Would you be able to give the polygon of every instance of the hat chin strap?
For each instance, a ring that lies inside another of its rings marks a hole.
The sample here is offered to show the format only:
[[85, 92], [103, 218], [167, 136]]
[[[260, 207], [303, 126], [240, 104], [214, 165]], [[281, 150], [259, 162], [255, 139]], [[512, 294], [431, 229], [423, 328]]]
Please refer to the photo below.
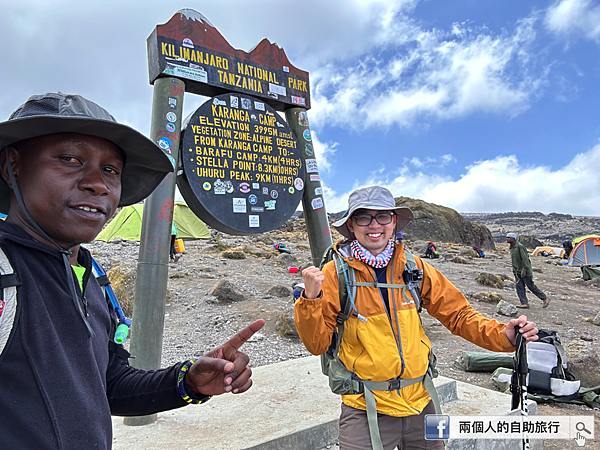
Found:
[[72, 251], [78, 244], [73, 246], [67, 250], [65, 250], [60, 246], [43, 231], [29, 214], [21, 195], [14, 177], [12, 166], [8, 153], [8, 148], [5, 151], [9, 178], [13, 187], [13, 191], [18, 202], [27, 219], [30, 223], [43, 237], [56, 246], [62, 256], [66, 271], [68, 284], [73, 302], [81, 317], [88, 331], [89, 337], [94, 337], [95, 333], [88, 321], [81, 302], [78, 297], [76, 291], [73, 276], [73, 271], [70, 264], [70, 256], [72, 255]]

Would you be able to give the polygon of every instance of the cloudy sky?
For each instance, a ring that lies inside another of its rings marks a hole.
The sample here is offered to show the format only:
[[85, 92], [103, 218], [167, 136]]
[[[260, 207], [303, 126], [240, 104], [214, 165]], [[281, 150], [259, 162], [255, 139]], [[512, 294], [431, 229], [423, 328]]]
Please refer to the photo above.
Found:
[[[235, 48], [249, 50], [265, 37], [283, 47], [293, 65], [310, 72], [313, 108], [309, 112], [328, 212], [345, 210], [348, 193], [358, 187], [376, 184], [387, 186], [394, 194], [418, 198], [467, 212], [539, 211], [600, 216], [600, 2], [589, 0], [307, 0], [301, 2], [286, 0], [218, 0], [201, 2], [196, 6]], [[117, 119], [147, 134], [150, 128], [152, 88], [148, 83], [146, 39], [157, 24], [165, 23], [178, 9], [195, 6], [173, 1], [118, 2], [110, 0], [21, 0], [4, 4], [0, 15], [1, 61], [0, 118], [4, 119], [30, 95], [51, 91], [81, 94], [107, 108]], [[189, 114], [207, 99], [187, 94], [183, 105]]]

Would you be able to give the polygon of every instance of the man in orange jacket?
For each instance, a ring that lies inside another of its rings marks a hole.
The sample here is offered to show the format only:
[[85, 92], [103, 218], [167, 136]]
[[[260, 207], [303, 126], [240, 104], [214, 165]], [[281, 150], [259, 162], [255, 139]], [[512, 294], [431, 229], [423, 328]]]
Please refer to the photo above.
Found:
[[[346, 368], [363, 380], [380, 381], [423, 377], [428, 369], [431, 344], [422, 327], [414, 299], [403, 295], [398, 288], [356, 287], [355, 312], [346, 322], [338, 356]], [[406, 258], [403, 243], [396, 244], [393, 237], [413, 219], [410, 208], [396, 206], [393, 196], [387, 189], [373, 185], [350, 193], [348, 211], [334, 226], [346, 239], [336, 244], [336, 251], [354, 270], [356, 282], [402, 284]], [[516, 325], [528, 341], [537, 340], [537, 328], [524, 315], [504, 325], [484, 317], [473, 309], [462, 294], [442, 274], [415, 256], [416, 267], [424, 272], [420, 286], [422, 306], [452, 332], [488, 350], [510, 352], [515, 351]], [[387, 391], [373, 391], [377, 407], [379, 432], [384, 449], [444, 448], [440, 441], [426, 441], [424, 416], [436, 412], [422, 381], [400, 389]], [[295, 305], [295, 320], [300, 337], [308, 350], [316, 355], [326, 352], [331, 343], [340, 306], [338, 278], [335, 266], [331, 261], [321, 270], [312, 266], [303, 271], [305, 289]], [[340, 446], [342, 450], [361, 450], [372, 448], [364, 394], [342, 396], [342, 410], [340, 420]]]

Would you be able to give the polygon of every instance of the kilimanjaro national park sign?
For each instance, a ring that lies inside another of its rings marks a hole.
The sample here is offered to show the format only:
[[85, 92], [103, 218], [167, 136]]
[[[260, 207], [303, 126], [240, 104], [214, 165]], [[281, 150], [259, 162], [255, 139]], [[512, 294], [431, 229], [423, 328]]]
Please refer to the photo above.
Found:
[[181, 160], [184, 172], [177, 178], [177, 184], [187, 204], [200, 218], [213, 228], [232, 234], [245, 234], [266, 232], [281, 226], [292, 216], [302, 198], [305, 172], [297, 140], [287, 124], [274, 109], [261, 99], [234, 93], [220, 95], [209, 100], [187, 118], [182, 131]]
[[166, 24], [157, 26], [147, 40], [149, 60], [149, 72], [151, 85], [159, 77], [170, 76], [185, 79], [185, 91], [201, 95], [214, 96], [228, 92], [235, 92], [260, 98], [275, 109], [280, 111], [290, 106], [295, 106], [310, 109], [309, 73], [305, 71], [299, 70], [291, 64], [282, 48], [264, 39], [250, 52], [234, 49], [220, 33], [202, 14], [190, 9], [184, 9], [175, 14]]

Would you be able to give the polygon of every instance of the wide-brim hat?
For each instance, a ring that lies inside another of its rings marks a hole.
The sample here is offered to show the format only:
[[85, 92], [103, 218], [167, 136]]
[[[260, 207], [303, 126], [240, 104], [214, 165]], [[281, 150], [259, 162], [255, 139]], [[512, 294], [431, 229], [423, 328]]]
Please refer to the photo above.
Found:
[[[116, 144], [125, 154], [125, 163], [121, 176], [122, 191], [119, 206], [125, 206], [138, 203], [152, 193], [168, 173], [173, 171], [173, 166], [167, 155], [151, 140], [131, 127], [118, 123], [115, 118], [100, 106], [78, 95], [63, 94], [59, 92], [32, 96], [22, 105], [13, 112], [8, 120], [0, 123], [0, 150], [10, 145], [23, 140], [58, 133], [79, 133], [104, 138]], [[7, 213], [9, 209], [11, 190], [3, 180], [0, 184], [0, 212]]]
[[415, 217], [409, 207], [396, 206], [394, 197], [388, 189], [378, 186], [371, 186], [353, 191], [349, 196], [348, 201], [348, 209], [342, 218], [331, 225], [340, 233], [348, 239], [353, 239], [353, 235], [350, 231], [347, 225], [348, 220], [356, 210], [363, 209], [392, 211], [398, 216], [395, 232], [396, 234], [403, 229]]

